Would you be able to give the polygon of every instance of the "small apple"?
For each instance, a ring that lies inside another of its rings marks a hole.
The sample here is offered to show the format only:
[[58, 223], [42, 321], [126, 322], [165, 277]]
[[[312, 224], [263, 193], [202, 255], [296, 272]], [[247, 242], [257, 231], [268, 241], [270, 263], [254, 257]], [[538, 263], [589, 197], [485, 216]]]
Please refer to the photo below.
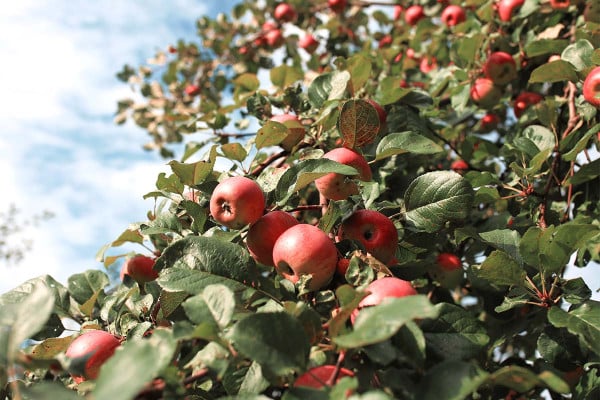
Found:
[[596, 67], [589, 72], [583, 84], [583, 95], [585, 100], [589, 103], [598, 108], [600, 108], [600, 66]]
[[435, 58], [436, 57], [423, 57], [420, 62], [419, 68], [420, 70], [423, 74], [427, 74], [432, 71], [438, 68], [437, 62]]
[[289, 4], [285, 3], [281, 3], [276, 6], [273, 14], [275, 19], [281, 22], [294, 22], [297, 18], [297, 13], [295, 9]]
[[543, 96], [537, 93], [531, 92], [523, 92], [518, 95], [514, 101], [514, 112], [517, 118], [520, 118], [527, 108], [538, 103], [543, 100]]
[[372, 175], [369, 165], [363, 156], [354, 150], [343, 147], [334, 149], [323, 155], [323, 157], [340, 163], [354, 167], [358, 172], [357, 177], [352, 177], [336, 173], [330, 173], [315, 180], [315, 184], [318, 190], [325, 198], [333, 200], [342, 200], [347, 199], [350, 195], [359, 194], [358, 186], [352, 179], [356, 178], [362, 181], [371, 181]]
[[441, 17], [441, 21], [445, 24], [450, 27], [454, 26], [466, 21], [466, 14], [463, 8], [457, 5], [448, 5], [442, 12]]
[[403, 6], [399, 5], [395, 5], [393, 8], [393, 17], [394, 21], [398, 21], [401, 17], [401, 15], [404, 9]]
[[464, 160], [460, 159], [452, 162], [450, 168], [456, 172], [460, 173], [465, 172], [469, 169], [469, 166]]
[[314, 367], [298, 377], [294, 383], [294, 387], [305, 387], [317, 389], [320, 389], [330, 384], [334, 384], [344, 377], [352, 377], [355, 375], [352, 371], [345, 368], [340, 368], [334, 381], [330, 382], [337, 367], [333, 365], [324, 365], [320, 366]]
[[270, 47], [275, 48], [281, 47], [284, 43], [285, 39], [280, 29], [272, 29], [265, 33], [264, 37], [267, 45]]
[[524, 4], [525, 0], [499, 0], [497, 4], [497, 10], [501, 21], [506, 22], [511, 21], [513, 15], [519, 7], [520, 7]]
[[504, 85], [517, 78], [517, 73], [516, 64], [512, 56], [506, 52], [498, 51], [491, 53], [483, 67], [483, 71], [484, 75], [498, 85]]
[[378, 44], [378, 48], [381, 49], [387, 47], [388, 47], [392, 44], [393, 40], [393, 39], [392, 35], [388, 34], [386, 34], [379, 40]]
[[246, 239], [246, 244], [250, 253], [256, 261], [264, 265], [270, 266], [274, 266], [273, 255], [273, 248], [276, 241], [282, 233], [291, 227], [298, 224], [298, 220], [286, 212], [277, 210], [269, 212], [261, 217], [254, 223], [250, 227]]
[[301, 38], [298, 42], [298, 46], [306, 51], [310, 54], [314, 53], [318, 47], [319, 43], [312, 34], [307, 34]]
[[186, 95], [193, 97], [199, 94], [200, 94], [200, 88], [198, 85], [192, 84], [190, 84], [186, 86], [184, 90]]
[[304, 127], [301, 123], [297, 116], [292, 114], [280, 114], [272, 117], [271, 116], [271, 120], [285, 125], [288, 129], [288, 134], [279, 145], [285, 150], [289, 151], [296, 145], [304, 138], [306, 132]]
[[554, 9], [564, 9], [569, 7], [570, 5], [570, 0], [550, 0], [550, 6]]
[[491, 113], [487, 113], [481, 118], [480, 123], [480, 131], [485, 132], [485, 133], [490, 132], [495, 129], [498, 125], [500, 121], [500, 118], [495, 114]]
[[346, 9], [347, 5], [347, 0], [328, 0], [328, 5], [330, 9], [336, 13], [341, 13]]
[[419, 21], [425, 17], [424, 9], [422, 6], [418, 5], [412, 5], [406, 9], [405, 14], [405, 22], [411, 26], [415, 26]]
[[459, 257], [452, 253], [445, 252], [439, 254], [436, 259], [436, 263], [445, 270], [449, 271], [453, 271], [458, 269], [462, 269], [462, 263]]
[[226, 179], [218, 184], [215, 188], [210, 199], [210, 212], [213, 218], [219, 223], [231, 229], [239, 229], [249, 224], [256, 222], [263, 214], [265, 203], [264, 195], [259, 185], [254, 181], [248, 178], [241, 176], [234, 176]]
[[314, 225], [300, 223], [289, 228], [280, 235], [273, 246], [273, 260], [276, 270], [286, 279], [296, 284], [302, 275], [313, 275], [309, 288], [314, 291], [326, 286], [331, 280], [335, 271], [338, 258], [337, 248], [327, 234]]
[[470, 90], [470, 96], [473, 101], [479, 105], [484, 108], [491, 108], [497, 104], [498, 104], [502, 96], [502, 91], [496, 86], [494, 84], [492, 80], [488, 78], [477, 78], [472, 86]]
[[121, 276], [122, 281], [125, 275], [129, 275], [134, 280], [139, 283], [143, 283], [152, 281], [158, 278], [158, 272], [153, 269], [155, 263], [155, 259], [144, 255], [138, 254], [126, 260], [122, 267]]
[[337, 263], [336, 268], [336, 272], [341, 276], [345, 276], [347, 270], [348, 270], [350, 262], [350, 259], [346, 258], [340, 258]]
[[454, 288], [462, 282], [464, 278], [464, 273], [461, 260], [454, 254], [445, 252], [438, 255], [435, 264], [428, 267], [428, 272], [432, 279], [433, 279], [442, 287], [449, 289]]
[[103, 330], [90, 330], [83, 333], [72, 341], [69, 345], [65, 353], [66, 357], [71, 360], [70, 370], [72, 378], [77, 384], [89, 379], [96, 379], [100, 371], [101, 366], [114, 354], [114, 352], [121, 342], [117, 337]]
[[337, 234], [338, 240], [348, 239], [360, 242], [368, 253], [372, 254], [378, 260], [386, 265], [395, 258], [398, 245], [398, 232], [393, 222], [385, 215], [377, 211], [364, 209], [356, 211], [341, 224]]
[[417, 291], [413, 287], [410, 282], [394, 277], [383, 277], [372, 282], [367, 286], [366, 291], [370, 293], [360, 301], [358, 306], [351, 315], [351, 322], [353, 323], [362, 308], [379, 305], [385, 298], [400, 298], [417, 294]]

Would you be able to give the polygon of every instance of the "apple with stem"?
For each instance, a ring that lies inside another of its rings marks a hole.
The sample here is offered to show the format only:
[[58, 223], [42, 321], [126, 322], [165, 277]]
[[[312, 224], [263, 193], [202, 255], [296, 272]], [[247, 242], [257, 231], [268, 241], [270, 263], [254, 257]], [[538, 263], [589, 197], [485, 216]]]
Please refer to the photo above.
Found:
[[497, 85], [505, 85], [517, 78], [517, 70], [515, 61], [511, 55], [505, 52], [497, 51], [490, 54], [483, 67], [483, 72], [485, 76], [493, 81]]
[[281, 22], [294, 22], [297, 18], [297, 13], [295, 9], [290, 4], [286, 3], [281, 3], [276, 6], [273, 15], [275, 19]]
[[246, 177], [240, 176], [226, 178], [216, 186], [211, 196], [209, 208], [211, 216], [219, 223], [227, 228], [238, 229], [255, 222], [263, 215], [265, 204], [265, 198], [261, 188], [255, 181]]
[[514, 112], [516, 117], [520, 118], [526, 110], [527, 108], [540, 102], [543, 100], [543, 96], [538, 93], [532, 92], [526, 92], [528, 91], [520, 93], [515, 99], [514, 102]]
[[463, 8], [457, 5], [448, 5], [442, 12], [441, 16], [441, 20], [446, 26], [450, 27], [454, 26], [466, 21], [466, 14]]
[[70, 361], [69, 370], [73, 379], [76, 383], [80, 383], [86, 380], [97, 378], [101, 367], [114, 353], [121, 342], [117, 337], [103, 330], [90, 330], [81, 334], [70, 343], [65, 354]]
[[510, 22], [513, 16], [520, 7], [524, 4], [525, 0], [499, 0], [496, 6], [500, 20], [504, 22]]
[[498, 104], [502, 96], [502, 92], [494, 83], [491, 79], [487, 78], [477, 78], [473, 84], [470, 90], [470, 96], [473, 101], [477, 104], [484, 108], [491, 108]]
[[280, 235], [273, 246], [273, 262], [278, 273], [293, 283], [297, 283], [301, 276], [310, 274], [312, 278], [308, 289], [313, 291], [321, 289], [330, 282], [336, 269], [338, 254], [337, 249], [328, 235], [317, 227], [309, 224], [300, 223], [289, 228]]
[[420, 5], [412, 5], [406, 9], [405, 12], [405, 22], [411, 26], [415, 26], [419, 21], [425, 17], [424, 8]]
[[343, 221], [337, 233], [338, 241], [346, 239], [355, 240], [362, 244], [366, 251], [371, 254], [378, 260], [386, 265], [395, 259], [398, 243], [398, 232], [393, 222], [385, 215], [377, 211], [363, 209], [356, 211]]
[[141, 254], [136, 255], [127, 259], [123, 265], [121, 272], [121, 280], [123, 281], [125, 275], [129, 275], [134, 280], [139, 283], [144, 283], [152, 281], [158, 278], [158, 272], [153, 269], [155, 263], [155, 259]]
[[280, 123], [284, 125], [288, 128], [288, 134], [282, 141], [279, 145], [285, 150], [289, 151], [301, 141], [304, 137], [306, 132], [304, 127], [301, 123], [297, 116], [292, 114], [280, 114], [272, 116], [270, 120]]
[[589, 103], [598, 108], [600, 108], [600, 67], [596, 67], [590, 71], [586, 77], [583, 84], [583, 95], [585, 100]]
[[345, 368], [339, 368], [337, 374], [334, 378], [334, 374], [336, 371], [336, 365], [323, 365], [321, 366], [313, 367], [296, 379], [294, 383], [294, 387], [305, 387], [317, 389], [321, 389], [324, 387], [334, 385], [343, 377], [352, 377], [355, 375], [352, 371]]
[[357, 308], [353, 312], [350, 317], [353, 325], [361, 309], [367, 307], [379, 305], [385, 298], [400, 298], [417, 294], [417, 292], [409, 281], [402, 280], [396, 277], [383, 277], [372, 282], [367, 286], [366, 290], [369, 294], [360, 301]]
[[343, 147], [334, 149], [323, 155], [323, 157], [355, 168], [358, 172], [358, 176], [352, 177], [337, 173], [329, 173], [315, 180], [315, 184], [319, 193], [328, 199], [335, 200], [342, 200], [347, 199], [350, 195], [359, 194], [358, 184], [353, 181], [353, 177], [363, 181], [371, 181], [372, 175], [369, 165], [363, 156], [356, 151], [348, 148]]
[[256, 261], [264, 265], [270, 266], [274, 266], [273, 255], [273, 251], [274, 245], [278, 238], [288, 229], [298, 224], [298, 221], [290, 214], [281, 210], [276, 210], [267, 213], [261, 217], [254, 223], [250, 227], [246, 239], [246, 244], [250, 253]]

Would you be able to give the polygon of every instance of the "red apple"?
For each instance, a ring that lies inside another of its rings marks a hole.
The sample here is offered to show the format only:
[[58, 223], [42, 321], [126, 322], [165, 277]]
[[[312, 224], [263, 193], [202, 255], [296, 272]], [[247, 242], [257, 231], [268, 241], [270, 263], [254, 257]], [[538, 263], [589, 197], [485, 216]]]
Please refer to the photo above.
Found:
[[570, 0], [550, 0], [550, 4], [553, 9], [564, 9], [569, 7], [570, 5]]
[[454, 254], [445, 252], [439, 254], [436, 259], [436, 263], [443, 269], [447, 271], [453, 271], [458, 269], [462, 269], [462, 263], [459, 257]]
[[519, 8], [524, 4], [525, 0], [499, 0], [497, 4], [497, 10], [501, 21], [506, 22], [511, 21], [513, 14], [517, 12], [515, 11]]
[[272, 29], [265, 33], [264, 37], [267, 44], [269, 46], [273, 48], [277, 48], [282, 46], [283, 45], [285, 40], [283, 35], [280, 29]]
[[336, 271], [339, 275], [344, 276], [345, 276], [347, 270], [348, 270], [350, 262], [350, 259], [344, 258], [340, 258], [337, 263], [336, 267]]
[[122, 281], [125, 275], [129, 275], [134, 280], [139, 283], [149, 282], [155, 280], [158, 276], [158, 272], [153, 269], [155, 263], [155, 259], [144, 255], [138, 254], [126, 260], [122, 268], [121, 275], [121, 279]]
[[120, 344], [120, 340], [113, 335], [105, 331], [99, 330], [90, 330], [83, 333], [72, 341], [68, 347], [65, 354], [71, 361], [70, 369], [73, 380], [77, 383], [90, 379], [96, 379], [100, 371], [101, 366], [113, 355], [115, 350]]
[[491, 113], [487, 113], [481, 118], [480, 123], [480, 130], [483, 132], [490, 132], [496, 128], [500, 121], [500, 118], [495, 114]]
[[463, 160], [456, 160], [452, 162], [450, 168], [456, 172], [464, 172], [468, 170], [469, 168], [468, 164]]
[[424, 9], [422, 6], [418, 5], [412, 5], [406, 9], [405, 14], [405, 20], [409, 25], [414, 26], [422, 19], [425, 17]]
[[596, 67], [589, 72], [583, 84], [583, 93], [584, 99], [595, 107], [600, 108], [600, 67]]
[[289, 151], [303, 139], [305, 135], [305, 129], [296, 115], [290, 114], [280, 114], [272, 117], [271, 116], [271, 120], [285, 125], [288, 129], [288, 134], [279, 145], [284, 149]]
[[[359, 194], [358, 185], [353, 181], [353, 177], [351, 177], [336, 173], [330, 173], [315, 180], [315, 184], [318, 190], [325, 198], [335, 200], [342, 200], [347, 199], [350, 195]], [[334, 149], [323, 155], [323, 157], [340, 163], [354, 167], [358, 172], [357, 179], [364, 181], [371, 181], [372, 175], [369, 165], [363, 156], [354, 150], [343, 147]]]
[[249, 224], [256, 222], [263, 214], [265, 203], [264, 195], [259, 185], [254, 181], [248, 178], [241, 176], [237, 176], [228, 178], [218, 184], [214, 190], [210, 199], [210, 212], [213, 218], [219, 223], [231, 229], [239, 229]]
[[378, 44], [378, 48], [381, 49], [387, 47], [388, 47], [392, 44], [393, 40], [392, 36], [390, 34], [386, 34], [379, 40]]
[[298, 42], [298, 46], [306, 51], [310, 54], [314, 53], [318, 47], [319, 43], [312, 34], [307, 34], [301, 38]]
[[246, 239], [246, 244], [250, 253], [257, 262], [269, 266], [274, 266], [273, 255], [273, 248], [276, 241], [282, 233], [291, 227], [299, 223], [293, 216], [286, 212], [282, 211], [271, 211], [261, 217], [254, 223], [250, 227]]
[[393, 8], [393, 18], [396, 22], [397, 21], [399, 20], [404, 9], [401, 5], [395, 5]]
[[543, 100], [543, 96], [537, 93], [531, 92], [523, 92], [518, 95], [514, 101], [514, 112], [517, 118], [520, 118], [527, 108], [538, 103]]
[[449, 27], [454, 26], [463, 22], [466, 20], [466, 14], [463, 8], [457, 5], [448, 5], [442, 12], [441, 17], [441, 21]]
[[378, 305], [386, 298], [400, 298], [412, 295], [416, 295], [417, 291], [413, 287], [410, 282], [394, 277], [383, 277], [372, 282], [367, 286], [366, 291], [370, 293], [361, 300], [358, 306], [351, 315], [351, 322], [354, 323], [355, 319], [362, 308]]
[[506, 52], [498, 51], [491, 54], [486, 61], [483, 67], [484, 75], [498, 85], [504, 85], [517, 78], [517, 73], [516, 64], [512, 56]]
[[337, 375], [332, 383], [331, 381], [336, 368], [334, 365], [324, 365], [322, 366], [314, 367], [298, 377], [294, 383], [294, 387], [305, 387], [317, 389], [321, 389], [329, 384], [334, 384], [344, 377], [352, 377], [355, 375], [352, 371], [345, 368], [340, 368]]
[[311, 274], [312, 278], [309, 288], [311, 290], [319, 290], [330, 282], [335, 271], [338, 257], [337, 249], [328, 235], [317, 227], [309, 224], [298, 224], [289, 228], [278, 237], [273, 248], [273, 260], [276, 270], [285, 278], [296, 284], [301, 276]]
[[194, 84], [190, 84], [186, 86], [184, 90], [186, 95], [193, 97], [199, 94], [200, 92], [200, 87]]
[[394, 259], [398, 245], [398, 232], [393, 222], [386, 215], [374, 210], [363, 210], [356, 211], [342, 223], [338, 231], [338, 240], [348, 239], [360, 242], [364, 247], [367, 252], [371, 254], [382, 263], [387, 264]]
[[427, 74], [432, 71], [438, 68], [437, 62], [435, 58], [436, 57], [423, 57], [420, 62], [419, 66], [420, 70], [423, 74]]
[[500, 100], [502, 96], [502, 91], [498, 87], [494, 85], [493, 81], [487, 78], [477, 78], [472, 86], [470, 90], [470, 96], [473, 101], [478, 104], [482, 107], [487, 108], [491, 108], [497, 104]]
[[289, 4], [285, 3], [281, 3], [276, 6], [273, 14], [275, 19], [281, 22], [294, 22], [297, 18], [297, 13], [293, 7]]
[[346, 9], [347, 5], [347, 0], [328, 0], [328, 5], [330, 9], [336, 13], [341, 13]]

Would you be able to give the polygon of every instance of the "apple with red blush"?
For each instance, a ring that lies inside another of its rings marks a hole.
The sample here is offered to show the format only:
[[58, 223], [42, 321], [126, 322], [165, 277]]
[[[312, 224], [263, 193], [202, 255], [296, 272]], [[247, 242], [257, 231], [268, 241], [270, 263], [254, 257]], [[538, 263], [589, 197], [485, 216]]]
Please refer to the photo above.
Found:
[[338, 381], [344, 377], [353, 377], [354, 373], [350, 370], [345, 368], [339, 368], [336, 375], [334, 376], [336, 372], [336, 365], [323, 365], [321, 366], [313, 367], [298, 377], [294, 383], [294, 387], [304, 387], [316, 389], [321, 389], [331, 385], [335, 385]]
[[129, 275], [134, 280], [139, 283], [144, 283], [152, 281], [158, 278], [158, 272], [153, 269], [155, 262], [154, 258], [142, 254], [138, 254], [128, 259], [123, 264], [120, 275], [122, 282], [124, 279], [125, 275]]
[[519, 118], [523, 115], [528, 108], [536, 104], [537, 104], [543, 100], [543, 96], [538, 93], [526, 91], [519, 94], [515, 99], [513, 105], [514, 112], [516, 117]]
[[66, 356], [69, 361], [69, 371], [75, 383], [80, 383], [87, 380], [93, 380], [97, 378], [100, 372], [102, 366], [114, 353], [121, 343], [121, 340], [108, 332], [101, 330], [88, 330], [77, 337], [70, 343], [65, 353]]
[[415, 26], [421, 19], [425, 18], [425, 15], [423, 6], [419, 5], [412, 5], [406, 9], [405, 12], [405, 21], [408, 25], [413, 26]]
[[258, 184], [253, 180], [249, 178], [241, 176], [236, 176], [227, 178], [218, 184], [213, 191], [210, 200], [210, 214], [217, 222], [226, 227], [232, 229], [240, 229], [247, 225], [254, 223], [263, 215], [265, 204], [265, 198], [262, 190]]
[[294, 22], [297, 18], [297, 13], [293, 6], [287, 3], [279, 3], [275, 8], [273, 16], [277, 20], [281, 22]]
[[517, 78], [517, 70], [515, 61], [511, 55], [505, 52], [497, 51], [490, 54], [483, 67], [483, 72], [485, 76], [493, 81], [497, 85], [505, 85]]
[[477, 78], [471, 87], [470, 92], [470, 98], [477, 104], [484, 108], [492, 108], [499, 103], [503, 93], [494, 83], [491, 79], [487, 78]]
[[319, 45], [319, 43], [313, 35], [309, 33], [308, 33], [298, 40], [298, 46], [306, 51], [307, 53], [312, 54], [315, 52]]
[[286, 230], [299, 223], [291, 214], [280, 210], [276, 210], [267, 213], [262, 216], [254, 223], [250, 227], [246, 239], [246, 244], [250, 253], [255, 260], [260, 263], [267, 266], [274, 266], [273, 255], [273, 249], [276, 241]]
[[510, 22], [517, 11], [525, 2], [525, 0], [499, 0], [496, 6], [499, 17], [501, 21], [506, 22]]
[[361, 300], [356, 308], [351, 315], [351, 322], [354, 323], [361, 309], [368, 307], [375, 306], [381, 303], [385, 298], [401, 298], [418, 294], [410, 282], [394, 277], [390, 277], [388, 276], [375, 280], [368, 285], [366, 289], [368, 295]]
[[583, 84], [583, 95], [585, 100], [592, 105], [600, 109], [600, 66], [596, 67], [589, 72], [586, 77]]
[[461, 6], [455, 5], [450, 5], [443, 9], [440, 19], [443, 23], [449, 27], [454, 26], [466, 21], [466, 14], [464, 10]]
[[348, 148], [342, 147], [331, 150], [324, 154], [323, 158], [329, 159], [353, 167], [358, 171], [358, 175], [353, 177], [337, 173], [329, 173], [315, 180], [315, 184], [319, 193], [327, 199], [336, 200], [344, 200], [351, 196], [359, 193], [359, 189], [357, 184], [354, 180], [355, 178], [364, 181], [370, 181], [372, 178], [372, 172], [364, 156], [356, 151]]

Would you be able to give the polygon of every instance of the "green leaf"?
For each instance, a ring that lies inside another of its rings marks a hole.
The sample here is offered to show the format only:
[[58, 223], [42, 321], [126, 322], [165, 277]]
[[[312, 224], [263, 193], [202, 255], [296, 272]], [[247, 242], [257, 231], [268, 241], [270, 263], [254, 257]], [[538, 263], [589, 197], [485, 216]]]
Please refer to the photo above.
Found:
[[347, 84], [351, 78], [349, 71], [335, 71], [335, 72], [323, 74], [315, 78], [308, 88], [308, 99], [312, 106], [318, 108], [322, 107], [325, 102], [329, 100], [341, 99], [346, 91]]
[[223, 378], [223, 386], [228, 393], [233, 395], [236, 394], [247, 395], [251, 396], [256, 393], [261, 393], [269, 386], [269, 382], [264, 377], [260, 365], [253, 361], [250, 365], [236, 366], [233, 368], [228, 369]]
[[578, 82], [578, 76], [573, 65], [567, 61], [563, 60], [558, 60], [549, 63], [543, 64], [532, 71], [529, 80], [530, 83], [550, 82], [560, 82], [565, 81]]
[[382, 106], [395, 103], [412, 92], [412, 89], [404, 88], [401, 87], [402, 77], [395, 77], [390, 76], [383, 78], [377, 88], [376, 93], [374, 99]]
[[[209, 340], [214, 340], [218, 337], [219, 329], [217, 322], [214, 315], [204, 299], [202, 294], [190, 297], [181, 304], [190, 321], [194, 324], [194, 331], [193, 333], [194, 337]], [[207, 288], [211, 286], [210, 284]]]
[[497, 229], [497, 230], [479, 233], [479, 237], [487, 244], [499, 250], [503, 250], [522, 266], [523, 261], [519, 251], [519, 245], [521, 238], [519, 234], [516, 230], [506, 229]]
[[[576, 159], [579, 154], [587, 147], [590, 140], [593, 136], [597, 135], [598, 132], [600, 132], [600, 123], [595, 125], [587, 131], [585, 133], [577, 142], [573, 148], [566, 148], [566, 149], [561, 146], [560, 150], [562, 154], [562, 158], [566, 161], [572, 161]], [[560, 144], [568, 143], [568, 139], [572, 135], [568, 135], [567, 140], [562, 140]]]
[[175, 160], [173, 160], [168, 163], [172, 170], [181, 180], [184, 185], [193, 186], [200, 184], [209, 176], [213, 169], [214, 162], [200, 161], [193, 163], [181, 163]]
[[355, 54], [347, 60], [347, 69], [350, 73], [351, 77], [352, 88], [355, 93], [361, 89], [365, 84], [368, 80], [372, 70], [371, 61], [363, 55], [359, 54]]
[[563, 282], [561, 286], [564, 300], [571, 304], [579, 304], [591, 298], [592, 292], [586, 284], [582, 277], [571, 279]]
[[435, 353], [439, 358], [456, 360], [461, 359], [468, 359], [475, 356], [481, 352], [490, 339], [482, 322], [473, 316], [467, 311], [461, 307], [453, 305], [449, 303], [440, 303], [435, 306], [438, 313], [438, 318], [424, 320], [420, 326], [423, 331], [427, 342], [427, 350]]
[[524, 129], [521, 138], [527, 139], [536, 146], [537, 150], [530, 156], [534, 157], [538, 151], [543, 151], [548, 149], [553, 150], [556, 144], [556, 139], [554, 134], [547, 128], [543, 126], [539, 125], [531, 125]]
[[597, 178], [600, 174], [600, 158], [593, 161], [583, 165], [567, 180], [566, 184], [579, 185], [583, 183], [591, 181]]
[[72, 275], [68, 278], [68, 290], [71, 295], [79, 304], [83, 304], [93, 296], [98, 295], [110, 282], [108, 277], [104, 272], [94, 269], [92, 270], [88, 270], [83, 273], [79, 273]]
[[568, 393], [570, 390], [568, 385], [563, 381], [559, 379], [554, 381], [550, 379], [549, 372], [543, 372], [539, 375], [530, 369], [516, 365], [510, 365], [501, 368], [488, 376], [486, 383], [493, 385], [501, 385], [509, 388], [521, 393], [527, 392], [537, 386], [548, 387], [554, 391], [561, 393]]
[[[162, 190], [169, 193], [173, 193], [182, 194], [184, 189], [184, 185], [180, 179], [176, 174], [172, 174], [167, 177], [164, 172], [159, 174], [157, 178], [156, 185], [157, 189]], [[154, 193], [150, 193], [143, 197], [146, 198], [151, 197]]]
[[215, 320], [222, 329], [229, 325], [232, 319], [236, 303], [235, 300], [234, 294], [226, 285], [218, 284], [214, 284], [206, 287], [202, 292], [202, 296], [212, 315]]
[[271, 81], [274, 85], [279, 87], [284, 88], [291, 85], [297, 81], [302, 80], [304, 76], [303, 71], [297, 67], [289, 66], [284, 64], [271, 69], [270, 73], [270, 77]]
[[547, 326], [539, 337], [537, 343], [537, 349], [542, 357], [549, 363], [553, 365], [567, 365], [582, 356], [577, 336], [573, 335], [563, 328], [558, 328], [551, 326]]
[[377, 111], [374, 106], [364, 100], [358, 99], [344, 102], [338, 120], [338, 128], [341, 135], [344, 140], [344, 146], [352, 148], [359, 147], [372, 142], [380, 131], [380, 123]]
[[243, 73], [237, 77], [232, 81], [236, 88], [237, 89], [243, 92], [252, 92], [257, 90], [260, 86], [260, 82], [256, 74], [250, 73]]
[[93, 392], [94, 398], [99, 399], [126, 400], [132, 399], [144, 386], [163, 371], [171, 362], [177, 344], [168, 331], [156, 329], [150, 339], [126, 341], [102, 367]]
[[229, 158], [229, 159], [241, 162], [247, 157], [247, 153], [243, 146], [237, 142], [229, 143], [221, 145], [220, 149], [225, 157]]
[[437, 171], [427, 173], [417, 178], [410, 184], [405, 193], [405, 203], [407, 211], [406, 215], [408, 222], [412, 223], [416, 228], [430, 233], [440, 230], [448, 221], [462, 221], [469, 215], [474, 197], [473, 189], [467, 180], [457, 173], [449, 171]]
[[256, 137], [255, 144], [257, 149], [261, 149], [265, 147], [273, 146], [278, 144], [287, 137], [288, 133], [288, 128], [284, 124], [274, 121], [267, 121], [258, 131]]
[[394, 155], [406, 153], [423, 154], [435, 154], [443, 151], [442, 147], [433, 141], [415, 132], [397, 132], [388, 134], [378, 143], [376, 151], [376, 160], [380, 160]]
[[566, 328], [569, 332], [578, 336], [587, 346], [591, 350], [597, 354], [600, 354], [600, 302], [589, 300], [576, 307], [567, 312], [558, 307], [552, 307], [548, 312], [548, 321], [557, 328]]
[[486, 258], [477, 271], [477, 276], [486, 280], [495, 285], [505, 285], [509, 286], [518, 285], [523, 285], [526, 275], [526, 271], [512, 258], [504, 251], [495, 250]]
[[336, 337], [332, 340], [339, 346], [347, 348], [355, 348], [381, 342], [391, 337], [398, 332], [400, 328], [410, 321], [417, 318], [434, 318], [438, 315], [438, 311], [433, 307], [427, 297], [422, 295], [414, 295], [401, 298], [388, 298], [376, 306], [361, 309], [355, 321], [353, 331], [347, 334]]
[[588, 40], [584, 39], [578, 39], [575, 43], [571, 44], [565, 48], [561, 55], [561, 60], [569, 62], [579, 71], [583, 70], [589, 67], [593, 66], [592, 60], [592, 56], [594, 51], [594, 47]]
[[143, 244], [144, 238], [137, 228], [129, 228], [120, 234], [118, 238], [114, 240], [111, 244], [111, 246], [116, 247], [120, 246], [126, 243], [132, 243]]
[[415, 398], [423, 400], [462, 400], [468, 398], [470, 394], [476, 391], [486, 380], [488, 373], [471, 363], [459, 361], [446, 361], [435, 366], [426, 373], [422, 380]]
[[283, 312], [266, 312], [253, 314], [242, 319], [235, 325], [231, 334], [231, 340], [238, 351], [260, 364], [262, 368], [280, 376], [286, 375], [292, 372], [298, 372], [304, 370], [307, 364], [310, 347], [308, 339], [299, 321], [287, 313]]
[[534, 57], [542, 55], [551, 54], [557, 54], [562, 52], [569, 44], [569, 40], [555, 39], [536, 39], [528, 42], [525, 47], [525, 52], [528, 57]]
[[23, 385], [23, 383], [19, 381], [19, 392], [24, 400], [58, 399], [65, 400], [81, 400], [82, 397], [79, 396], [76, 391], [69, 389], [57, 382], [37, 382], [32, 385]]

